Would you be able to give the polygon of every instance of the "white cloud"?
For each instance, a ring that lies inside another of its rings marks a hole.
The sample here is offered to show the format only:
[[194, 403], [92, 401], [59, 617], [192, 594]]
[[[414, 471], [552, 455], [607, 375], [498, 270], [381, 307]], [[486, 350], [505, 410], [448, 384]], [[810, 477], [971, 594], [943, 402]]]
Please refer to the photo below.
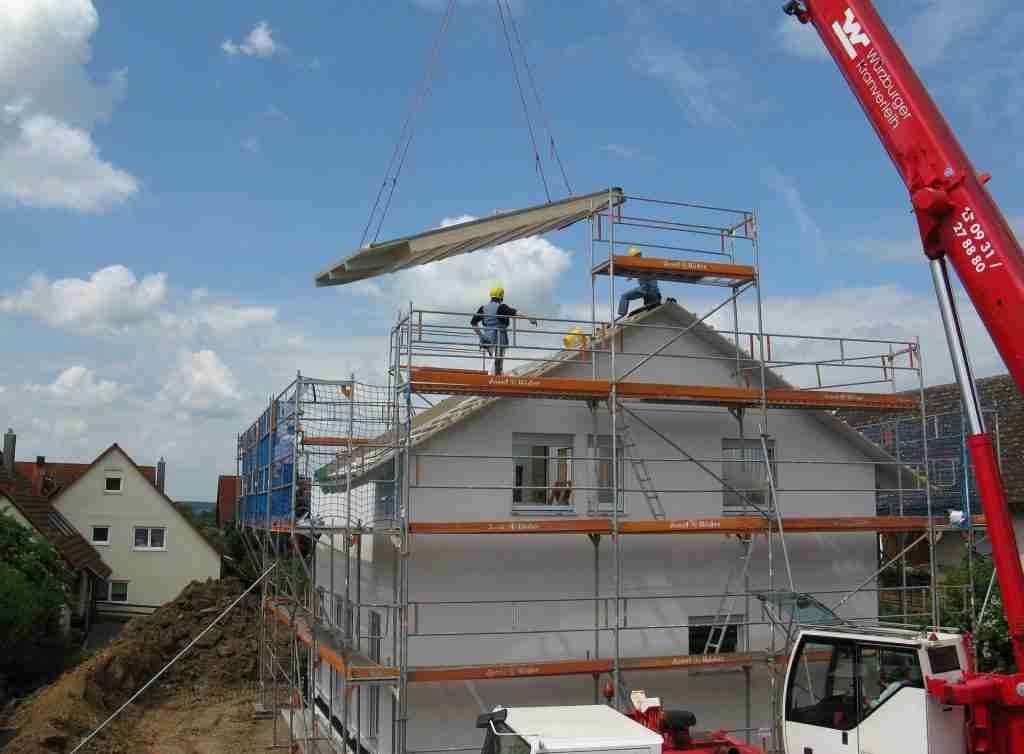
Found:
[[[765, 331], [829, 337], [860, 338], [912, 342], [920, 337], [926, 385], [950, 382], [953, 378], [948, 349], [934, 297], [929, 288], [919, 293], [895, 284], [869, 287], [843, 287], [805, 295], [771, 297], [765, 300]], [[1005, 372], [1005, 368], [973, 306], [962, 292], [958, 290], [958, 304], [973, 364], [979, 377]], [[839, 358], [838, 344], [777, 338], [772, 340], [772, 358], [798, 361]], [[823, 379], [846, 382], [879, 377], [879, 370], [859, 372], [852, 369], [825, 369]], [[781, 370], [783, 376], [799, 385], [816, 385], [817, 374], [813, 368], [794, 367]], [[845, 356], [879, 354], [888, 348], [868, 345], [859, 347], [847, 340], [844, 347]], [[722, 312], [712, 316], [710, 322], [725, 334], [732, 329], [731, 313]], [[917, 387], [911, 372], [902, 371], [897, 374], [899, 389]], [[754, 313], [749, 304], [741, 316], [741, 329], [750, 329]], [[900, 366], [907, 366], [907, 357], [903, 356], [896, 362]]]
[[208, 417], [229, 416], [237, 412], [242, 395], [237, 379], [213, 350], [205, 349], [198, 351], [182, 351], [178, 353], [176, 363], [166, 378], [158, 396], [158, 401], [175, 413]]
[[620, 144], [610, 143], [600, 146], [600, 151], [615, 158], [626, 159], [634, 159], [640, 156], [641, 152], [639, 148]]
[[221, 49], [230, 56], [244, 55], [268, 58], [282, 51], [282, 46], [274, 39], [272, 30], [266, 21], [260, 21], [253, 28], [242, 42], [236, 43], [229, 39], [225, 39], [221, 44]]
[[121, 390], [116, 382], [108, 380], [98, 380], [94, 371], [80, 365], [74, 365], [61, 372], [53, 383], [45, 385], [35, 384], [26, 385], [26, 391], [52, 397], [62, 402], [80, 405], [89, 405], [109, 403], [117, 398]]
[[[487, 300], [489, 289], [498, 283], [505, 287], [507, 304], [531, 313], [536, 313], [552, 308], [552, 293], [557, 289], [560, 275], [570, 266], [571, 253], [540, 237], [529, 237], [477, 252], [418, 267], [356, 286], [356, 290], [365, 296], [382, 297], [394, 302], [396, 307], [411, 300], [417, 308], [430, 308], [456, 312], [471, 312]], [[469, 215], [441, 220], [443, 227], [475, 219]]]
[[688, 119], [693, 125], [712, 127], [736, 127], [732, 113], [743, 101], [743, 78], [735, 66], [721, 54], [713, 56], [661, 42], [652, 36], [640, 40], [630, 62], [634, 70], [664, 82], [676, 95]]
[[767, 177], [770, 186], [779, 193], [797, 220], [803, 246], [813, 251], [819, 260], [827, 258], [827, 248], [824, 235], [820, 227], [810, 213], [794, 179], [775, 168], [770, 168]]
[[20, 292], [0, 297], [0, 312], [27, 313], [53, 327], [94, 335], [134, 332], [188, 338], [205, 330], [218, 338], [233, 335], [248, 327], [275, 322], [277, 315], [276, 308], [261, 306], [245, 307], [212, 300], [206, 289], [194, 289], [190, 295], [170, 302], [165, 273], [148, 274], [139, 280], [132, 271], [121, 265], [112, 265], [96, 271], [88, 279], [68, 278], [51, 281], [44, 275], [34, 275]]
[[[215, 303], [182, 308], [187, 309], [182, 313], [164, 312], [160, 314], [159, 321], [161, 332], [189, 338], [202, 328], [208, 328], [214, 335], [222, 337], [236, 334], [247, 327], [275, 322], [277, 315], [277, 309], [269, 307], [241, 307]], [[193, 296], [193, 302], [205, 298]]]
[[126, 200], [138, 191], [136, 178], [100, 158], [96, 147], [87, 131], [70, 126], [47, 115], [36, 115], [18, 122], [18, 135], [0, 147], [0, 192], [21, 205], [39, 208], [63, 207], [85, 212], [100, 212]]
[[907, 31], [905, 48], [909, 59], [917, 66], [927, 66], [944, 60], [947, 51], [956, 41], [981, 27], [991, 16], [997, 5], [993, 0], [976, 0], [966, 3], [961, 0], [922, 0], [917, 3], [918, 9], [906, 24]]
[[776, 38], [781, 49], [798, 57], [815, 60], [826, 60], [830, 57], [823, 42], [813, 26], [809, 24], [803, 24], [793, 17], [787, 17], [780, 19], [777, 27]]
[[99, 26], [99, 17], [90, 0], [8, 0], [0, 6], [0, 196], [22, 205], [41, 208], [64, 208], [90, 212], [103, 211], [132, 197], [138, 190], [138, 182], [131, 175], [102, 159], [90, 133], [95, 124], [109, 117], [115, 102], [123, 95], [126, 83], [125, 71], [114, 71], [105, 84], [94, 83], [87, 69], [91, 54], [90, 40]]
[[0, 310], [30, 313], [50, 325], [91, 333], [108, 333], [118, 331], [147, 318], [165, 301], [167, 293], [166, 278], [163, 273], [147, 275], [141, 281], [128, 269], [121, 265], [112, 265], [94, 272], [88, 279], [66, 278], [51, 281], [44, 275], [33, 276], [24, 290], [16, 294], [0, 298]]
[[89, 427], [85, 421], [79, 417], [73, 416], [58, 416], [51, 420], [47, 420], [36, 417], [31, 418], [32, 427], [40, 434], [60, 440], [80, 438], [86, 433]]

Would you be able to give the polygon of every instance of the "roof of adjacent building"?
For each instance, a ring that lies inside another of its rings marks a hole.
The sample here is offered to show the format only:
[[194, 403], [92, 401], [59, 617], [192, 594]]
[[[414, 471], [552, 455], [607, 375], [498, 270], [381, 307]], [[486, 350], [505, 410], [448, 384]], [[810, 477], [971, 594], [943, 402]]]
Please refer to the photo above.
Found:
[[216, 519], [218, 526], [223, 526], [226, 522], [234, 520], [239, 488], [239, 477], [235, 475], [219, 475], [218, 480], [216, 506]]
[[[976, 380], [983, 408], [996, 414], [998, 423], [998, 445], [1003, 480], [1009, 505], [1015, 512], [1024, 512], [1024, 398], [1010, 375], [1005, 374]], [[962, 414], [962, 405], [958, 383], [946, 383], [925, 388], [924, 393], [925, 416], [931, 416], [950, 413]], [[862, 427], [878, 422], [878, 416], [852, 410], [840, 411], [838, 415], [852, 427]], [[886, 417], [893, 419], [920, 416], [917, 412]], [[995, 434], [996, 426], [988, 426], [989, 433]]]
[[15, 469], [13, 476], [0, 465], [0, 494], [7, 498], [42, 537], [52, 544], [62, 558], [74, 568], [91, 572], [96, 576], [104, 579], [110, 577], [111, 569], [103, 561], [99, 553], [73, 526], [70, 522], [53, 507], [49, 499], [34, 490], [32, 483]]
[[[88, 463], [77, 463], [55, 462], [46, 461], [44, 475], [44, 491], [48, 497], [52, 497], [76, 482], [90, 470], [96, 462]], [[32, 479], [35, 473], [36, 463], [29, 461], [22, 461], [15, 464], [17, 472], [28, 479]], [[142, 474], [152, 483], [156, 484], [156, 466], [136, 466]]]

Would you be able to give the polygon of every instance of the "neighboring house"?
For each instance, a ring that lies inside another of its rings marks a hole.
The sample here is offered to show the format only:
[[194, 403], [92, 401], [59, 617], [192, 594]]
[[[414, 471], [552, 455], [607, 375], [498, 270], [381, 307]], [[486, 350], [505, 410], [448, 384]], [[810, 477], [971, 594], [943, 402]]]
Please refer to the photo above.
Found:
[[226, 525], [235, 523], [237, 502], [240, 488], [238, 475], [220, 475], [218, 479], [216, 505], [216, 527], [223, 529]]
[[75, 584], [68, 598], [71, 621], [87, 632], [91, 623], [93, 603], [97, 586], [110, 576], [111, 570], [94, 547], [90, 545], [68, 520], [55, 509], [47, 498], [33, 485], [32, 481], [19, 473], [15, 462], [16, 436], [8, 429], [0, 469], [0, 515], [10, 515], [20, 524], [30, 529], [39, 537], [49, 542], [75, 573]]
[[[920, 463], [927, 449], [932, 490], [932, 510], [935, 515], [945, 517], [949, 511], [970, 509], [974, 515], [983, 513], [964, 437], [964, 424], [959, 387], [955, 382], [924, 388], [925, 420], [922, 424], [919, 412], [881, 417], [854, 411], [840, 411], [839, 416], [891, 453], [909, 463]], [[1012, 378], [1006, 374], [977, 380], [977, 384], [987, 429], [996, 446], [1008, 503], [1011, 509], [1020, 552], [1024, 561], [1024, 400]], [[963, 540], [967, 533], [945, 532], [937, 547], [937, 561], [943, 565], [958, 565], [963, 555]], [[880, 497], [879, 514], [894, 511], [898, 504], [894, 495]], [[911, 560], [921, 563], [927, 562], [927, 548], [921, 548]], [[921, 513], [924, 501], [918, 498], [913, 513]]]
[[[594, 541], [581, 534], [507, 536], [464, 534], [412, 536], [409, 557], [409, 601], [419, 603], [412, 612], [409, 666], [484, 665], [610, 657], [609, 603], [585, 601], [596, 592], [611, 594], [614, 545], [609, 535]], [[502, 399], [450, 398], [416, 417], [409, 506], [411, 522], [463, 522], [611, 515], [611, 429], [607, 408], [592, 413], [585, 402], [507, 397]], [[734, 537], [701, 534], [621, 537], [626, 629], [620, 633], [622, 658], [702, 654], [709, 625], [720, 609], [720, 599], [703, 595], [725, 592], [729, 573], [740, 561], [741, 547]], [[771, 410], [768, 419], [768, 446], [780, 490], [779, 505], [787, 517], [875, 516], [877, 487], [893, 487], [893, 458], [827, 411]], [[508, 706], [595, 703], [599, 680], [588, 675], [505, 680], [497, 670], [493, 680], [409, 683], [408, 749], [480, 745], [475, 715], [498, 704]], [[714, 472], [739, 488], [766, 488], [756, 416], [746, 420], [746, 437], [740, 437], [736, 419], [723, 407], [645, 405], [633, 409], [696, 458], [709, 459]], [[654, 358], [629, 379], [636, 382], [736, 386], [736, 351], [731, 343], [677, 304], [666, 304], [632, 322], [693, 329], [663, 352], [668, 356], [698, 355], [698, 359]], [[829, 604], [871, 577], [877, 566], [877, 536], [872, 533], [791, 534], [786, 540], [797, 591], [824, 593]], [[316, 586], [326, 591], [361, 570], [361, 601], [381, 605], [360, 610], [360, 634], [371, 637], [369, 655], [385, 664], [394, 663], [392, 624], [386, 606], [393, 598], [395, 551], [387, 533], [364, 537], [359, 570], [321, 540], [317, 561]], [[673, 461], [681, 455], [639, 423], [629, 419], [635, 456], [648, 458], [651, 478], [669, 520], [743, 514], [734, 494], [692, 463]], [[744, 672], [685, 670], [624, 672], [624, 684], [695, 712], [700, 728], [744, 726]], [[382, 688], [365, 687], [359, 694], [361, 744], [371, 751], [391, 752], [393, 697]], [[386, 518], [393, 505], [391, 460], [383, 459], [369, 477], [370, 520]], [[764, 665], [752, 668], [752, 726], [771, 724], [771, 680]], [[657, 329], [627, 328], [615, 334], [621, 353], [650, 354], [670, 337]], [[732, 626], [727, 644], [734, 648], [768, 649], [769, 629], [763, 625], [748, 629]], [[845, 602], [844, 616], [869, 619], [877, 616], [877, 597], [868, 591]], [[751, 589], [768, 588], [770, 567], [762, 539], [749, 568]], [[626, 521], [653, 518], [641, 492], [626, 492], [619, 506]], [[565, 361], [547, 371], [547, 377], [590, 378], [590, 358]], [[313, 689], [322, 702], [331, 694], [327, 663], [321, 663]], [[779, 546], [773, 551], [774, 587], [789, 587]], [[618, 470], [629, 489], [639, 486], [629, 463], [619, 459]], [[340, 625], [344, 608], [336, 596], [332, 607]], [[621, 371], [640, 357], [618, 356]], [[769, 387], [785, 387], [781, 378], [769, 373]], [[731, 608], [741, 623], [744, 599]], [[819, 460], [819, 464], [787, 464], [796, 459]], [[751, 619], [762, 619], [752, 599]]]
[[157, 485], [118, 445], [114, 444], [89, 465], [77, 478], [51, 498], [52, 503], [95, 547], [112, 572], [99, 589], [97, 604], [101, 612], [127, 614], [150, 612], [175, 598], [190, 581], [220, 578], [220, 555]]

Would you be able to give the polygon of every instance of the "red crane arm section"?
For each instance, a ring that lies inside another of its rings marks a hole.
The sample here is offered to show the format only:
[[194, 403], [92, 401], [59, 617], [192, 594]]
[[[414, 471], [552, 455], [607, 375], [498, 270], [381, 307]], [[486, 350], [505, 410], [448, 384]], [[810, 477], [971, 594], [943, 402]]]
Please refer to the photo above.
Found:
[[933, 259], [945, 255], [963, 284], [1018, 387], [1024, 392], [1024, 254], [1007, 222], [984, 185], [989, 176], [979, 176], [950, 127], [869, 0], [805, 0], [797, 15], [801, 21], [812, 23], [831, 53], [907, 186], [919, 224], [925, 253]]

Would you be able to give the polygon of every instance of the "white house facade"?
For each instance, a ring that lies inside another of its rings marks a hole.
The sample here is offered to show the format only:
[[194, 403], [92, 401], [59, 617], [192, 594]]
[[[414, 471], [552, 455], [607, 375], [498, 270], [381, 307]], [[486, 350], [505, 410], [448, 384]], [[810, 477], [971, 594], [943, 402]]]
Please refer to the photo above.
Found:
[[147, 613], [174, 599], [187, 584], [194, 581], [220, 578], [221, 558], [215, 549], [176, 508], [170, 499], [144, 475], [124, 450], [115, 443], [95, 460], [88, 471], [53, 499], [52, 503], [96, 549], [113, 573], [97, 587], [97, 608], [99, 612], [124, 614]]
[[[617, 632], [624, 687], [660, 697], [666, 706], [693, 710], [701, 729], [761, 728], [771, 723], [772, 677], [766, 662], [715, 669], [688, 669], [681, 659], [672, 670], [629, 670], [629, 658], [676, 657], [703, 654], [709, 625], [723, 610], [720, 596], [742, 561], [743, 545], [736, 537], [713, 534], [620, 536], [618, 549], [611, 536], [458, 534], [412, 535], [409, 556], [410, 668], [534, 663], [611, 657]], [[410, 463], [410, 522], [477, 522], [608, 516], [610, 511], [611, 423], [607, 406], [592, 408], [582, 401], [505, 398], [489, 401], [414, 446]], [[637, 446], [629, 452], [643, 458], [668, 520], [715, 518], [743, 512], [721, 479], [746, 490], [764, 481], [759, 415], [746, 418], [742, 436], [736, 417], [723, 407], [636, 404], [628, 407], [658, 432], [621, 413], [617, 427], [620, 448], [626, 431]], [[880, 464], [892, 459], [825, 411], [771, 410], [766, 431], [782, 511], [786, 517], [874, 516]], [[479, 748], [482, 734], [473, 727], [476, 715], [495, 706], [590, 704], [599, 701], [608, 675], [503, 678], [499, 668], [484, 680], [409, 681], [407, 749]], [[770, 553], [763, 537], [755, 537], [747, 577], [749, 590], [789, 589], [813, 593], [830, 606], [871, 577], [879, 564], [875, 533], [791, 534]], [[361, 601], [380, 605], [360, 609], [359, 624], [370, 656], [386, 665], [396, 663], [391, 608], [396, 555], [386, 533], [363, 538], [359, 567], [322, 541], [317, 554], [316, 587], [328, 593], [359, 573]], [[665, 351], [666, 357], [647, 362], [629, 379], [636, 382], [736, 386], [735, 349], [708, 327], [699, 324]], [[387, 688], [366, 685], [348, 703], [349, 728], [369, 751], [390, 753], [394, 697]], [[756, 599], [737, 598], [724, 607], [732, 619], [721, 651], [755, 652], [779, 647]], [[663, 332], [627, 327], [621, 352], [651, 353], [667, 339]], [[620, 504], [622, 521], [640, 521], [655, 517], [641, 491], [626, 491]], [[669, 303], [643, 318], [645, 324], [685, 327], [694, 321], [687, 311]], [[876, 595], [865, 591], [843, 603], [843, 616], [869, 619], [877, 615]], [[313, 694], [323, 700], [342, 691], [331, 688], [333, 671], [323, 662], [314, 674]], [[590, 378], [592, 362], [583, 358], [558, 366], [549, 376]], [[632, 463], [620, 460], [621, 487], [638, 490]], [[614, 569], [621, 568], [620, 630], [615, 633]], [[671, 439], [715, 474], [683, 460], [657, 433]], [[390, 492], [382, 482], [374, 495], [382, 508], [390, 504]], [[641, 358], [618, 355], [621, 371]], [[436, 421], [456, 399], [429, 413]]]

